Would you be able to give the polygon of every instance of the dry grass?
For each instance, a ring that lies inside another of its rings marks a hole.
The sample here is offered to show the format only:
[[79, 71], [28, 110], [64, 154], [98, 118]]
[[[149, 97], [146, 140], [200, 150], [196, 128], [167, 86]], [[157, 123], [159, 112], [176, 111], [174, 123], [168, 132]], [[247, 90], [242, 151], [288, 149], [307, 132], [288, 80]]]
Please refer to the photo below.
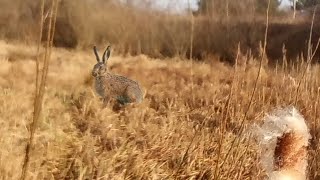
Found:
[[[239, 136], [240, 121], [246, 112], [259, 67], [257, 61], [250, 57], [240, 56], [239, 65], [236, 69], [212, 59], [210, 64], [194, 63], [178, 59], [152, 59], [145, 56], [129, 57], [112, 57], [108, 65], [113, 72], [129, 76], [139, 81], [146, 91], [145, 99], [142, 104], [129, 106], [115, 113], [110, 106], [103, 109], [98, 97], [94, 94], [90, 72], [95, 60], [92, 52], [75, 50], [53, 49], [41, 120], [35, 135], [34, 148], [31, 153], [30, 167], [27, 174], [30, 179], [196, 179], [209, 179], [219, 174], [219, 179], [261, 179], [266, 174], [260, 167], [258, 146], [252, 137], [245, 133]], [[17, 179], [20, 175], [28, 133], [28, 123], [32, 117], [32, 111], [34, 94], [36, 47], [19, 44], [9, 44], [0, 40], [0, 179]], [[277, 107], [293, 104], [297, 95], [298, 107], [306, 119], [313, 137], [309, 151], [309, 179], [319, 179], [319, 150], [320, 126], [319, 117], [320, 69], [318, 65], [312, 66], [304, 78], [302, 73], [306, 64], [301, 62], [297, 65], [272, 68], [263, 67], [254, 98], [245, 122], [245, 132], [249, 132], [252, 123], [259, 123], [265, 113]], [[224, 160], [233, 138], [239, 138], [240, 144], [231, 150], [228, 159]], [[303, 76], [300, 91], [296, 94], [297, 83]], [[231, 86], [233, 94], [229, 97]], [[193, 75], [191, 79], [191, 66]], [[228, 109], [226, 106], [229, 99]]]

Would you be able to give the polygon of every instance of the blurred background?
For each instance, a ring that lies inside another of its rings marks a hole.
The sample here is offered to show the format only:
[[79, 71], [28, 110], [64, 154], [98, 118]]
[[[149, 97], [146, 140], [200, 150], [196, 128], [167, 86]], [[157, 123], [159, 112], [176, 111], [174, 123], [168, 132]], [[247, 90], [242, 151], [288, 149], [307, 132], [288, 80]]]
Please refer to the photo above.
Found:
[[[134, 55], [145, 54], [151, 57], [161, 58], [168, 57], [189, 57], [192, 47], [192, 57], [197, 60], [202, 60], [212, 55], [233, 63], [239, 43], [243, 54], [249, 53], [255, 56], [259, 56], [259, 44], [263, 40], [265, 29], [268, 0], [178, 0], [174, 1], [162, 0], [62, 0], [60, 4], [55, 36], [54, 45], [58, 47], [87, 49], [94, 44], [101, 45], [112, 44], [117, 53]], [[275, 0], [271, 0], [270, 11], [270, 21], [267, 51], [268, 57], [273, 60], [282, 59], [284, 53], [283, 49], [286, 49], [285, 54], [290, 60], [306, 53], [314, 7], [318, 4], [320, 0]], [[0, 0], [0, 38], [5, 40], [32, 43], [36, 42], [39, 32], [40, 2], [32, 0]], [[312, 40], [314, 45], [320, 37], [319, 13], [316, 13], [315, 25]], [[47, 1], [45, 12], [48, 11], [49, 1]], [[320, 56], [319, 52], [316, 57]]]

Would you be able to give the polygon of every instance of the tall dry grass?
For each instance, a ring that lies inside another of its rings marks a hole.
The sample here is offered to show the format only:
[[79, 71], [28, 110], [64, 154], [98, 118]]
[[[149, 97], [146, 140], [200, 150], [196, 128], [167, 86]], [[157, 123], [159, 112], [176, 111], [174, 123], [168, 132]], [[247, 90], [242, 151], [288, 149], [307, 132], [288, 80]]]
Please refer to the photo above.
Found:
[[20, 180], [24, 180], [28, 178], [27, 174], [30, 162], [31, 156], [30, 157], [31, 152], [34, 147], [34, 138], [36, 131], [38, 127], [40, 117], [42, 109], [43, 99], [45, 92], [45, 87], [47, 84], [47, 78], [49, 69], [49, 65], [53, 44], [53, 40], [55, 32], [55, 26], [58, 10], [59, 0], [52, 0], [50, 10], [48, 13], [49, 14], [48, 21], [48, 30], [47, 35], [44, 55], [40, 57], [40, 50], [41, 42], [43, 34], [43, 28], [45, 21], [46, 23], [46, 18], [44, 14], [45, 1], [43, 0], [41, 2], [41, 9], [40, 13], [41, 19], [39, 25], [39, 29], [40, 29], [38, 42], [36, 63], [35, 74], [36, 74], [35, 79], [35, 86], [33, 114], [32, 121], [31, 120], [28, 126], [29, 130], [29, 135], [25, 150], [25, 154], [22, 169]]
[[[109, 62], [110, 69], [114, 72], [128, 76], [139, 81], [147, 91], [145, 100], [141, 105], [129, 106], [115, 113], [110, 106], [102, 110], [100, 100], [93, 92], [90, 71], [95, 61], [92, 52], [80, 51], [70, 51], [63, 49], [53, 49], [43, 110], [35, 136], [34, 146], [31, 156], [29, 169], [27, 173], [30, 179], [41, 179], [45, 178], [68, 179], [135, 179], [140, 178], [161, 179], [212, 179], [218, 170], [219, 179], [261, 179], [266, 175], [260, 164], [259, 149], [253, 138], [248, 135], [252, 123], [259, 123], [265, 113], [275, 108], [294, 104], [297, 97], [297, 107], [302, 113], [311, 129], [312, 140], [309, 151], [309, 163], [308, 176], [312, 179], [319, 179], [319, 114], [318, 107], [320, 100], [319, 65], [311, 66], [305, 77], [301, 78], [306, 62], [302, 62], [297, 66], [292, 66], [272, 68], [265, 67], [261, 69], [260, 82], [253, 97], [251, 107], [247, 112], [255, 82], [259, 66], [254, 58], [239, 55], [239, 62], [242, 60], [247, 62], [235, 68], [213, 60], [211, 65], [197, 62], [183, 61], [177, 59], [163, 60], [147, 58], [146, 56], [130, 57], [112, 57]], [[29, 54], [36, 54], [36, 47], [10, 44], [1, 41], [0, 108], [1, 137], [0, 142], [0, 176], [4, 179], [18, 179], [21, 166], [26, 139], [28, 132], [26, 126], [32, 116], [34, 71], [36, 60]], [[296, 96], [297, 83], [301, 80], [301, 86], [298, 97]], [[228, 153], [229, 158], [217, 164], [219, 156], [223, 158]], [[239, 144], [230, 148], [232, 140], [236, 138]], [[241, 134], [241, 121], [247, 111], [246, 116]], [[191, 67], [193, 72], [192, 81], [190, 77]], [[14, 53], [20, 52], [19, 59]]]

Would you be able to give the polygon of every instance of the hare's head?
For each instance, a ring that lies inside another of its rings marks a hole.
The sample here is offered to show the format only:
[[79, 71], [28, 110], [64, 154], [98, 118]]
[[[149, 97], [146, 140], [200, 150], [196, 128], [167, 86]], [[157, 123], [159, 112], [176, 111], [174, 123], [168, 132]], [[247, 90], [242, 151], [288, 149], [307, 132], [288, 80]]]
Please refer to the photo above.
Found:
[[94, 65], [92, 72], [92, 76], [97, 77], [95, 76], [99, 76], [105, 73], [106, 71], [107, 73], [107, 64], [106, 62], [110, 56], [111, 52], [111, 46], [108, 46], [104, 52], [102, 58], [102, 62], [99, 56], [95, 45], [93, 48], [93, 50], [96, 57], [97, 62], [98, 63]]

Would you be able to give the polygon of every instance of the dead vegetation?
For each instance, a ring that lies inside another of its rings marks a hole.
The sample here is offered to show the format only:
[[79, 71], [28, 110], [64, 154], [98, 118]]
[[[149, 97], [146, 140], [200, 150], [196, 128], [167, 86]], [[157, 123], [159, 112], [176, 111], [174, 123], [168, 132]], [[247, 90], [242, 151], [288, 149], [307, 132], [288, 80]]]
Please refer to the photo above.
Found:
[[[78, 51], [69, 51], [62, 49], [53, 49], [43, 111], [38, 129], [35, 135], [35, 145], [32, 151], [28, 178], [33, 179], [53, 178], [58, 179], [176, 179], [211, 179], [218, 176], [222, 179], [261, 179], [265, 174], [261, 168], [258, 156], [259, 150], [255, 142], [248, 133], [252, 123], [259, 122], [264, 114], [277, 107], [286, 106], [294, 103], [297, 96], [298, 106], [310, 127], [313, 139], [309, 151], [309, 179], [318, 179], [319, 167], [319, 118], [318, 114], [319, 94], [319, 66], [315, 64], [301, 80], [301, 72], [306, 63], [299, 63], [299, 66], [279, 66], [275, 68], [264, 67], [252, 105], [245, 120], [245, 133], [239, 136], [240, 121], [243, 117], [250, 99], [258, 67], [253, 58], [242, 56], [248, 62], [240, 65], [235, 69], [212, 59], [211, 64], [197, 63], [175, 59], [161, 60], [149, 58], [145, 56], [129, 57], [111, 57], [109, 64], [113, 72], [126, 75], [138, 80], [147, 91], [143, 104], [129, 106], [115, 113], [110, 106], [102, 110], [101, 103], [94, 93], [90, 81], [90, 70], [95, 61], [92, 52]], [[0, 143], [0, 176], [4, 179], [17, 179], [20, 171], [27, 134], [27, 123], [32, 116], [32, 108], [35, 71], [34, 73], [35, 59], [29, 58], [8, 62], [9, 51], [19, 50], [19, 46], [1, 42], [0, 107], [1, 138]], [[229, 151], [233, 138], [239, 139], [240, 144]], [[296, 95], [297, 81], [302, 80], [301, 91]], [[25, 51], [26, 55], [35, 53], [35, 47]], [[233, 92], [230, 97], [230, 87]]]

